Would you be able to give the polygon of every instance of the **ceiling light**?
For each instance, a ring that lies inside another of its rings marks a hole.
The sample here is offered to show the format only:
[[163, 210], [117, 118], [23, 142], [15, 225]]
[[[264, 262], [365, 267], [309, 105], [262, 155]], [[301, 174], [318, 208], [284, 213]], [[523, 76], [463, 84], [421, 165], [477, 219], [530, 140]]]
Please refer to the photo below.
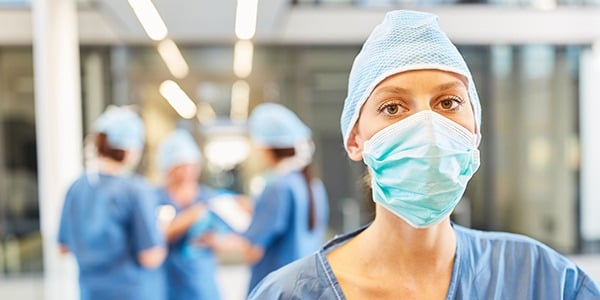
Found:
[[250, 39], [254, 36], [256, 28], [257, 10], [258, 0], [237, 0], [236, 18], [235, 29], [236, 36], [240, 39]]
[[250, 88], [247, 82], [243, 80], [237, 80], [232, 86], [231, 99], [231, 103], [230, 118], [233, 120], [246, 120], [248, 113], [248, 108], [250, 93]]
[[140, 22], [146, 33], [152, 40], [159, 41], [163, 39], [167, 36], [168, 31], [166, 26], [152, 2], [149, 0], [128, 0], [128, 1], [134, 12]]
[[216, 113], [210, 104], [206, 102], [200, 102], [198, 106], [198, 111], [197, 118], [200, 123], [209, 123], [215, 120], [216, 118]]
[[159, 53], [166, 65], [169, 70], [173, 76], [180, 79], [186, 77], [189, 71], [189, 68], [182, 54], [176, 44], [170, 39], [163, 39], [159, 44], [157, 48]]
[[247, 140], [242, 136], [220, 136], [216, 137], [209, 137], [209, 140], [204, 148], [204, 152], [208, 161], [212, 164], [224, 170], [230, 170], [243, 161], [249, 156], [250, 150]]
[[237, 77], [241, 78], [245, 78], [249, 76], [252, 70], [253, 56], [253, 43], [248, 40], [238, 40], [235, 45], [234, 52], [234, 72]]
[[195, 104], [181, 88], [178, 84], [170, 80], [166, 80], [161, 84], [159, 89], [160, 93], [168, 102], [180, 116], [186, 119], [189, 119], [195, 116], [197, 109]]

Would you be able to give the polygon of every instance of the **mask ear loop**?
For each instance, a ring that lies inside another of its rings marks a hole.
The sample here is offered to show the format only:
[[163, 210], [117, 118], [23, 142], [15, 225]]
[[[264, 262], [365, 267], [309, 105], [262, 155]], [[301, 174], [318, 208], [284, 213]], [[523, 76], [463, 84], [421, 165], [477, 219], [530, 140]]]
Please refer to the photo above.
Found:
[[474, 124], [476, 140], [475, 143], [475, 148], [478, 148], [480, 144], [482, 136], [480, 130], [480, 124], [477, 123], [477, 118], [474, 105], [473, 106], [473, 101], [470, 99], [472, 98], [470, 94], [469, 97], [469, 104], [470, 104], [473, 115]]

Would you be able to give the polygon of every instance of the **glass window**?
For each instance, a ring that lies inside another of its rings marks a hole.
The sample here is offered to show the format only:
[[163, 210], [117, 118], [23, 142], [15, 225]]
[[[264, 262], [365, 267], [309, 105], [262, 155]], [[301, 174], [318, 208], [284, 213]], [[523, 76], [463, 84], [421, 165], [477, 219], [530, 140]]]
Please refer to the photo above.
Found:
[[[563, 252], [579, 251], [578, 204], [578, 98], [579, 46], [531, 45], [460, 46], [473, 73], [483, 106], [482, 143], [482, 166], [470, 184], [464, 200], [453, 215], [456, 222], [478, 228], [525, 233]], [[348, 73], [359, 46], [256, 46], [252, 73], [246, 80], [250, 89], [250, 109], [262, 101], [281, 102], [294, 110], [313, 130], [316, 145], [315, 168], [327, 187], [331, 203], [331, 232], [343, 232], [370, 221], [373, 215], [370, 193], [362, 179], [366, 170], [362, 163], [349, 161], [344, 151], [339, 130], [339, 116], [346, 93]], [[2, 143], [0, 156], [0, 273], [7, 275], [41, 271], [43, 266], [39, 223], [32, 55], [31, 48], [0, 48], [0, 139]], [[158, 178], [154, 172], [154, 152], [159, 140], [177, 125], [192, 129], [202, 143], [209, 139], [200, 119], [182, 120], [160, 94], [157, 86], [171, 76], [153, 47], [85, 47], [81, 52], [83, 114], [85, 132], [91, 122], [109, 103], [137, 105], [148, 127], [146, 154], [140, 170], [152, 179]], [[218, 117], [226, 118], [230, 110], [232, 84], [237, 81], [232, 69], [232, 45], [184, 46], [182, 51], [190, 67], [190, 75], [177, 82], [197, 104], [210, 104]], [[217, 168], [206, 168], [202, 179], [210, 184], [249, 193], [249, 178], [258, 168], [249, 160], [226, 172]]]
[[[42, 239], [40, 233], [40, 218], [38, 194], [34, 90], [33, 63], [33, 55], [30, 47], [8, 47], [0, 49], [0, 198], [0, 275], [13, 276], [28, 273], [40, 273], [43, 269]], [[95, 47], [81, 50], [82, 89], [84, 129], [88, 128], [90, 122], [102, 111], [111, 98], [110, 81], [108, 48]]]
[[467, 193], [471, 208], [471, 225], [475, 227], [523, 233], [542, 241], [563, 252], [574, 252], [578, 250], [577, 178], [578, 174], [577, 148], [578, 134], [578, 76], [579, 46], [530, 45], [514, 46], [500, 45], [475, 49], [463, 46], [465, 57], [473, 71], [483, 108], [482, 135], [482, 165]]
[[[563, 252], [578, 251], [577, 174], [577, 130], [579, 46], [545, 45], [498, 45], [494, 46], [464, 46], [460, 47], [473, 73], [483, 106], [482, 166], [470, 184], [464, 200], [454, 214], [456, 222], [478, 228], [523, 233], [538, 239]], [[359, 48], [350, 46], [320, 47], [286, 46], [256, 46], [252, 74], [246, 80], [250, 88], [250, 108], [263, 101], [281, 102], [296, 111], [313, 130], [317, 149], [315, 160], [317, 169], [328, 189], [331, 203], [331, 229], [340, 232], [370, 221], [373, 215], [370, 194], [362, 180], [365, 173], [363, 164], [349, 161], [343, 148], [339, 128], [339, 117], [346, 92], [349, 69]], [[149, 158], [163, 131], [183, 122], [196, 129], [202, 126], [195, 120], [182, 121], [158, 93], [158, 85], [170, 75], [153, 48], [129, 48], [128, 75], [130, 101], [141, 104], [151, 123], [156, 125], [149, 134]], [[190, 75], [179, 83], [195, 102], [209, 103], [220, 117], [228, 117], [231, 99], [231, 86], [238, 79], [233, 75], [231, 46], [195, 47], [181, 47], [190, 67]], [[208, 182], [244, 190], [251, 174], [258, 168], [249, 160], [228, 174], [212, 168], [204, 174]], [[154, 169], [150, 161], [147, 170]]]
[[30, 48], [5, 48], [0, 50], [0, 108], [0, 138], [2, 145], [0, 152], [0, 224], [0, 273], [8, 275], [18, 274], [24, 272], [37, 272], [42, 270], [42, 246], [39, 225], [39, 209], [37, 193], [37, 173], [33, 75], [32, 53]]

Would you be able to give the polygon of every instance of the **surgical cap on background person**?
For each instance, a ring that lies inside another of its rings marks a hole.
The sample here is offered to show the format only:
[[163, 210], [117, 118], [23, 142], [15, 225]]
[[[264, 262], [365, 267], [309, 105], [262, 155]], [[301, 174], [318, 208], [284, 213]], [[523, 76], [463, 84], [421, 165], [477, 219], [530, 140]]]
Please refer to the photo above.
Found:
[[102, 133], [106, 134], [108, 143], [114, 148], [125, 150], [141, 150], [143, 147], [145, 138], [144, 126], [143, 122], [137, 113], [127, 107], [109, 106], [98, 118], [93, 125], [93, 131], [97, 133]]
[[302, 142], [308, 141], [311, 137], [311, 131], [296, 115], [296, 114], [284, 106], [276, 103], [264, 103], [255, 107], [248, 120], [249, 131], [252, 138], [258, 144], [272, 148], [292, 148]]
[[188, 131], [181, 129], [176, 129], [165, 138], [161, 143], [158, 149], [157, 158], [158, 167], [163, 173], [178, 165], [185, 164], [197, 164], [201, 162], [201, 152], [196, 142], [192, 136]]
[[394, 11], [387, 13], [382, 23], [375, 28], [364, 44], [360, 52], [355, 59], [349, 76], [348, 91], [341, 117], [341, 127], [345, 148], [350, 133], [358, 119], [361, 108], [376, 86], [389, 76], [399, 73], [412, 70], [435, 69], [451, 72], [464, 76], [467, 80], [469, 97], [474, 111], [478, 133], [481, 123], [481, 110], [478, 96], [469, 70], [462, 56], [438, 25], [437, 16], [429, 13], [410, 11]]

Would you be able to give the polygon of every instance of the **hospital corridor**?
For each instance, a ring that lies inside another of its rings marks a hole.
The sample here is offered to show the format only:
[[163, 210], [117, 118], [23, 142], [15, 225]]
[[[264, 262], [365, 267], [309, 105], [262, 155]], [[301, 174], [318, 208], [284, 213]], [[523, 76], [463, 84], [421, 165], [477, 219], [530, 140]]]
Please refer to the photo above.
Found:
[[600, 299], [600, 186], [598, 182], [600, 143], [596, 128], [600, 127], [600, 0], [240, 0], [218, 1], [186, 0], [0, 0], [0, 299], [30, 300], [163, 299], [235, 300], [254, 299]]

